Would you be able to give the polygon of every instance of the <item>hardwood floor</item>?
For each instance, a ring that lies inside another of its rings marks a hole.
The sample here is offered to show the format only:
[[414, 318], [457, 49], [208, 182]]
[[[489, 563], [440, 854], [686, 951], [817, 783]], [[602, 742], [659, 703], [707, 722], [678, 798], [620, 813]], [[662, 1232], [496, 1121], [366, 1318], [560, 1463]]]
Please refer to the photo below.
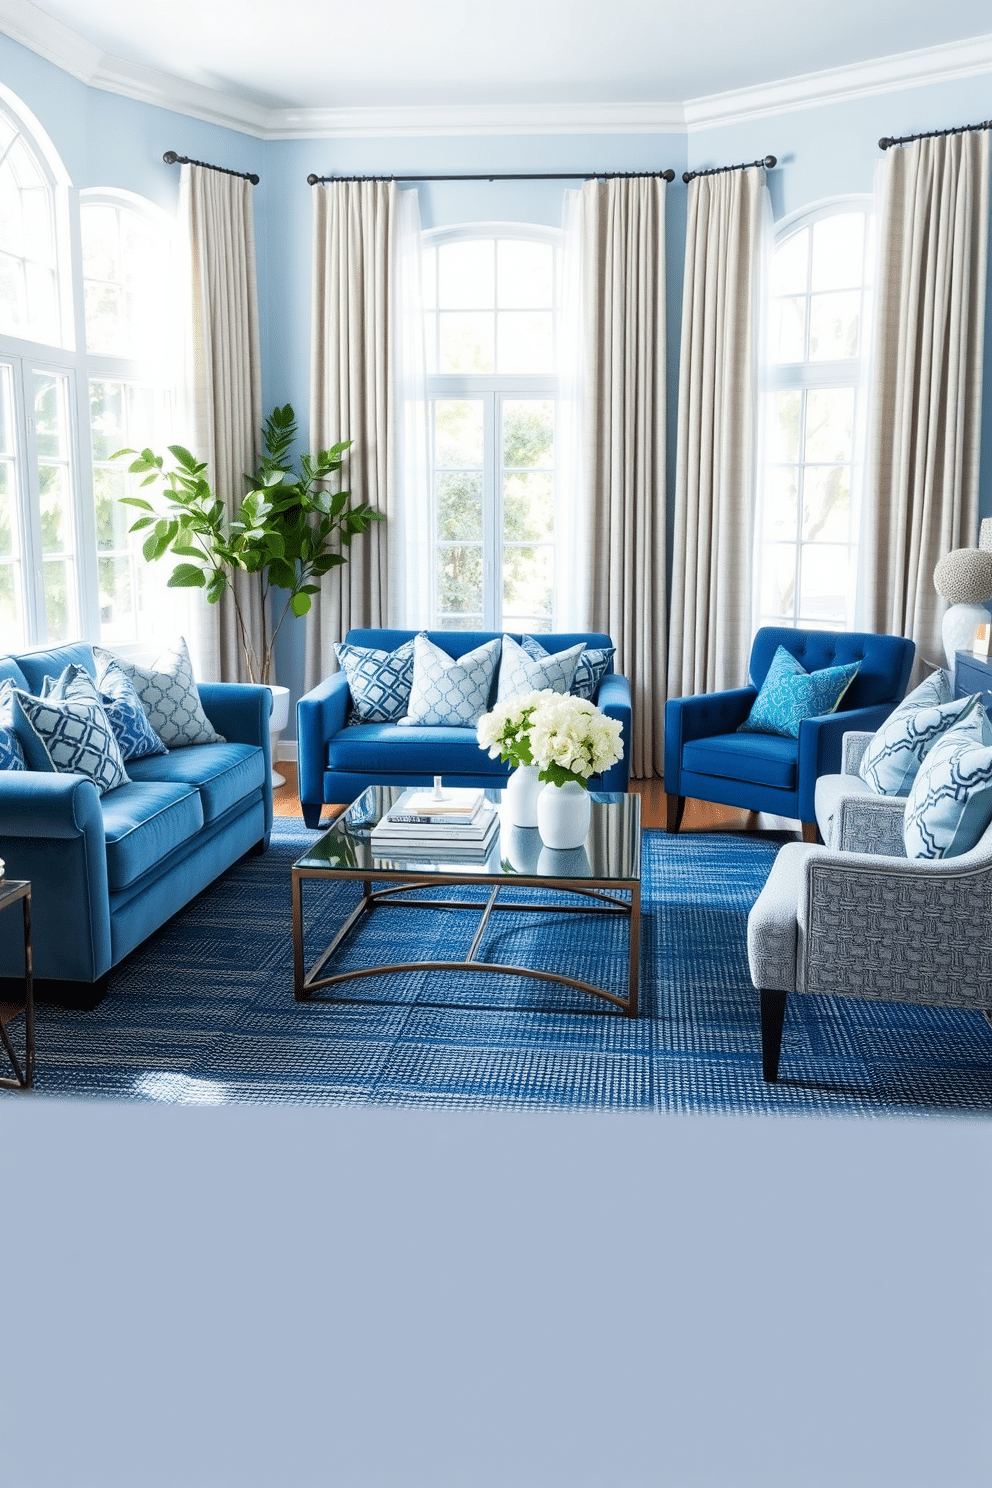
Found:
[[[753, 832], [796, 829], [798, 824], [784, 819], [709, 803], [687, 800], [681, 831], [730, 831]], [[666, 797], [661, 779], [631, 781], [630, 789], [642, 797], [642, 825], [647, 828], [664, 829], [666, 821]], [[273, 811], [278, 816], [297, 817], [302, 816], [297, 789], [297, 768], [295, 763], [281, 760], [277, 766], [286, 779], [286, 784], [273, 792]], [[341, 808], [325, 807], [323, 820], [338, 813]]]

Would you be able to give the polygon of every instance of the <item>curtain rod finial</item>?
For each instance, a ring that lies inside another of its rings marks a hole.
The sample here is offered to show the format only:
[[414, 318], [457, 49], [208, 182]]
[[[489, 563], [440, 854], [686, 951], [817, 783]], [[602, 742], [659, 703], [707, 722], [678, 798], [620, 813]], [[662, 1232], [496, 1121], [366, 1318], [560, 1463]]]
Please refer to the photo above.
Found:
[[661, 178], [670, 184], [675, 178], [675, 173], [674, 169], [670, 168], [661, 172]]
[[163, 162], [169, 164], [176, 163], [179, 158], [177, 153], [173, 150], [167, 150], [163, 155]]
[[307, 176], [307, 184], [311, 186], [311, 187], [319, 183], [320, 178], [316, 174], [312, 173]]
[[878, 144], [879, 148], [883, 151], [887, 150], [893, 141], [887, 137], [879, 138]]
[[777, 164], [777, 157], [770, 154], [764, 158], [763, 164], [766, 169], [773, 169]]
[[682, 179], [685, 184], [689, 184], [692, 178], [692, 173], [688, 171], [684, 171], [682, 177]]

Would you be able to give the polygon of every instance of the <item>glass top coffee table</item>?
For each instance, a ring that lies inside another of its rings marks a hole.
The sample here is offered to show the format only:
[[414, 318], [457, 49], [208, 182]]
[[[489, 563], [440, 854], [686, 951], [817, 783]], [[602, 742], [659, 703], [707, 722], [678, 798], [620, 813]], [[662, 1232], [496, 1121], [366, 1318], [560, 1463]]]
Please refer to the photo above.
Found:
[[[530, 977], [568, 985], [611, 1003], [631, 1017], [637, 1017], [640, 914], [641, 802], [637, 795], [591, 793], [591, 825], [583, 848], [556, 852], [542, 846], [537, 830], [500, 825], [487, 857], [476, 861], [429, 852], [400, 859], [375, 857], [369, 838], [372, 829], [402, 794], [401, 786], [372, 786], [292, 866], [294, 993], [296, 1000], [311, 1000], [318, 992], [354, 978], [406, 971], [473, 971]], [[557, 915], [597, 913], [629, 920], [629, 959], [626, 989], [622, 992], [553, 971], [477, 960], [477, 952], [492, 913], [500, 911]], [[329, 968], [339, 947], [365, 913], [385, 907], [481, 912], [480, 922], [464, 960], [397, 961], [335, 972]], [[362, 882], [362, 898], [315, 963], [305, 970], [303, 911], [303, 886], [309, 879], [354, 879]], [[491, 889], [485, 900], [409, 898], [410, 888], [481, 885]], [[543, 891], [539, 904], [515, 894], [512, 902], [498, 903], [501, 890], [509, 887]], [[581, 897], [582, 904], [548, 902], [548, 891]], [[485, 793], [498, 808], [503, 793], [492, 788]]]

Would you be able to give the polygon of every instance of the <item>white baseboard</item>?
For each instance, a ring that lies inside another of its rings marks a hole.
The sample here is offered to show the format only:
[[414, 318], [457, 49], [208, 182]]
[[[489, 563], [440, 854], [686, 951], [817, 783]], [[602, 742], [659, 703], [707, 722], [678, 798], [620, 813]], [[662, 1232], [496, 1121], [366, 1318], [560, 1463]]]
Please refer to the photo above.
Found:
[[298, 756], [297, 741], [292, 740], [288, 741], [279, 741], [276, 746], [276, 761], [282, 761], [297, 762]]

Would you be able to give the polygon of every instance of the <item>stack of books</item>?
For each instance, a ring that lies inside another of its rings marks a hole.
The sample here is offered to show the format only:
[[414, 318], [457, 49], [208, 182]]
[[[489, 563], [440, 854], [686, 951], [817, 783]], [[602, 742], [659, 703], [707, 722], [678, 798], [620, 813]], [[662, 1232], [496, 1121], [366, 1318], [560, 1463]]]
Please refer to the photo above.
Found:
[[482, 862], [487, 857], [498, 831], [499, 819], [493, 803], [487, 800], [482, 789], [445, 789], [440, 799], [428, 789], [414, 788], [404, 792], [396, 803], [370, 832], [370, 845], [374, 856], [382, 858], [450, 858]]

